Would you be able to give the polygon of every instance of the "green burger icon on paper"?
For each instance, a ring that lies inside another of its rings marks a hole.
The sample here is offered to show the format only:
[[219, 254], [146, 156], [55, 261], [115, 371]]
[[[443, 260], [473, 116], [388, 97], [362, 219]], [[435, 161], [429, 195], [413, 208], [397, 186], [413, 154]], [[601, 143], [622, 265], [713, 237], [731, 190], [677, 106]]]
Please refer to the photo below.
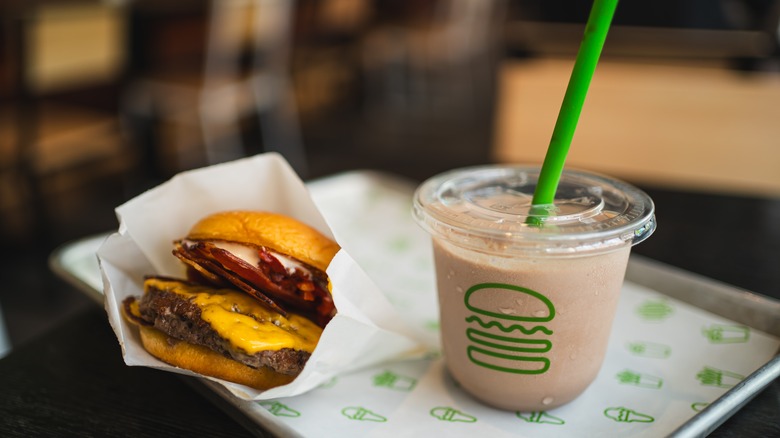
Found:
[[466, 291], [463, 302], [470, 313], [466, 318], [467, 326], [466, 335], [468, 339], [467, 354], [470, 361], [475, 364], [496, 371], [519, 374], [543, 374], [550, 368], [550, 359], [544, 355], [553, 347], [549, 337], [553, 332], [544, 325], [555, 317], [555, 307], [549, 299], [540, 293], [524, 287], [499, 283], [481, 283], [473, 286]]

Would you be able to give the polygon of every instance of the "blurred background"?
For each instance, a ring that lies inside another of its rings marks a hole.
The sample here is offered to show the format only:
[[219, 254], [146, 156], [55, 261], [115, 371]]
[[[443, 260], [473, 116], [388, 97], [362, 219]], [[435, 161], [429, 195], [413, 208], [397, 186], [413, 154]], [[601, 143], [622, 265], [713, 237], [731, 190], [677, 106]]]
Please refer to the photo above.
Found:
[[[0, 290], [0, 351], [27, 341], [91, 303], [48, 271], [47, 258], [61, 244], [117, 228], [113, 207], [179, 172], [267, 151], [281, 152], [305, 180], [354, 169], [381, 169], [416, 181], [453, 167], [498, 162], [538, 163], [542, 161], [590, 8], [590, 1], [537, 0], [1, 0], [0, 7]], [[612, 174], [644, 187], [701, 194], [702, 202], [720, 195], [768, 201], [771, 208], [757, 212], [766, 223], [780, 221], [780, 0], [665, 0], [620, 4], [577, 131], [568, 165]]]

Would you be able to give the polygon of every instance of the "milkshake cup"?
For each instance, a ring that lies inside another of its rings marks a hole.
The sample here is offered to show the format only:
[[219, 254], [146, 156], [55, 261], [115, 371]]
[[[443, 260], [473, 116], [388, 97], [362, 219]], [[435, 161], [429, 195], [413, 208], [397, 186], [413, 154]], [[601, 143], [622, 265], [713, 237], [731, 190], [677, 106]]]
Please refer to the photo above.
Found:
[[593, 382], [603, 361], [631, 246], [647, 238], [655, 230], [654, 207], [650, 197], [633, 186], [598, 174], [565, 170], [558, 187], [554, 205], [532, 209], [531, 201], [539, 173], [539, 168], [515, 166], [483, 166], [450, 171], [425, 181], [414, 194], [414, 218], [432, 237], [440, 311], [442, 345], [448, 371], [464, 390], [483, 402], [503, 409], [519, 411], [545, 411], [573, 400]]

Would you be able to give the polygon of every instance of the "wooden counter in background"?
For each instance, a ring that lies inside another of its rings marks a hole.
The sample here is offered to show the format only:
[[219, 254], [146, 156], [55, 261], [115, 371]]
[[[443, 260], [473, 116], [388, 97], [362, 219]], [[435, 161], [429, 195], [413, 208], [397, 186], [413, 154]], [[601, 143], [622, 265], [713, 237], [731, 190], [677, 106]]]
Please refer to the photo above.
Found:
[[[644, 64], [604, 60], [596, 70], [567, 161], [567, 166], [585, 168], [610, 174], [636, 183], [714, 192], [780, 196], [780, 73], [742, 73], [713, 66]], [[543, 160], [573, 65], [573, 58], [507, 62], [501, 69], [494, 157], [501, 162], [539, 163]]]

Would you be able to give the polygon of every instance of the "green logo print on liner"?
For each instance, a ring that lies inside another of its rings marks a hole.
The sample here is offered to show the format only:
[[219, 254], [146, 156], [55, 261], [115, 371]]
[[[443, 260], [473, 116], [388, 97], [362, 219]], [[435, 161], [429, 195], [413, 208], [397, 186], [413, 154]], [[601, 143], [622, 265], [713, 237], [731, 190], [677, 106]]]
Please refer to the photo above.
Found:
[[301, 416], [300, 412], [296, 411], [285, 405], [279, 402], [274, 401], [272, 402], [258, 402], [262, 406], [275, 416], [280, 417], [288, 417], [293, 418]]
[[394, 239], [388, 242], [387, 248], [388, 250], [397, 254], [402, 254], [410, 249], [412, 245], [411, 241], [406, 236], [402, 236]]
[[373, 377], [373, 385], [377, 387], [384, 387], [396, 390], [405, 391], [411, 391], [417, 383], [416, 379], [406, 376], [400, 375], [390, 371], [386, 371]]
[[628, 370], [624, 370], [616, 375], [617, 379], [620, 384], [631, 385], [644, 388], [658, 389], [662, 387], [663, 381], [660, 377]]
[[696, 402], [691, 404], [691, 408], [696, 412], [700, 412], [710, 404], [711, 403], [705, 402]]
[[645, 302], [637, 308], [636, 313], [643, 319], [649, 321], [662, 321], [672, 314], [674, 309], [663, 300], [655, 301], [650, 300]]
[[324, 382], [318, 386], [318, 388], [325, 389], [331, 388], [335, 386], [338, 380], [338, 377], [332, 377], [332, 378]]
[[341, 412], [344, 416], [352, 420], [359, 421], [382, 422], [386, 422], [388, 419], [380, 415], [362, 407], [345, 407]]
[[659, 358], [663, 359], [668, 358], [671, 354], [671, 347], [667, 345], [644, 341], [637, 341], [626, 344], [626, 347], [631, 354], [642, 357], [655, 358]]
[[439, 321], [437, 320], [429, 320], [424, 323], [424, 327], [426, 330], [433, 331], [439, 331], [441, 327]]
[[744, 343], [749, 340], [750, 330], [747, 326], [733, 325], [729, 325], [713, 324], [702, 329], [702, 333], [711, 343], [716, 344]]
[[516, 412], [516, 416], [521, 419], [529, 423], [549, 424], [556, 425], [561, 425], [566, 424], [564, 420], [560, 418], [547, 413], [546, 411], [535, 411], [533, 412]]
[[719, 387], [720, 388], [730, 388], [734, 386], [744, 379], [745, 376], [735, 373], [707, 366], [705, 366], [697, 373], [696, 378], [700, 381], [702, 385]]
[[477, 418], [450, 407], [436, 407], [430, 410], [430, 415], [442, 421], [449, 422], [454, 422], [473, 423], [477, 421]]
[[498, 283], [485, 283], [472, 286], [464, 293], [464, 306], [473, 313], [464, 320], [473, 326], [466, 329], [466, 337], [472, 342], [467, 348], [467, 354], [472, 363], [495, 371], [520, 374], [543, 374], [550, 368], [550, 360], [540, 354], [550, 351], [553, 342], [546, 338], [554, 333], [543, 325], [533, 325], [529, 328], [512, 322], [522, 322], [541, 323], [551, 321], [555, 316], [555, 308], [550, 300], [538, 292], [518, 286]]
[[655, 420], [652, 416], [623, 407], [611, 407], [604, 410], [604, 415], [609, 418], [617, 422], [626, 423], [632, 423], [636, 422], [645, 423], [651, 423]]

